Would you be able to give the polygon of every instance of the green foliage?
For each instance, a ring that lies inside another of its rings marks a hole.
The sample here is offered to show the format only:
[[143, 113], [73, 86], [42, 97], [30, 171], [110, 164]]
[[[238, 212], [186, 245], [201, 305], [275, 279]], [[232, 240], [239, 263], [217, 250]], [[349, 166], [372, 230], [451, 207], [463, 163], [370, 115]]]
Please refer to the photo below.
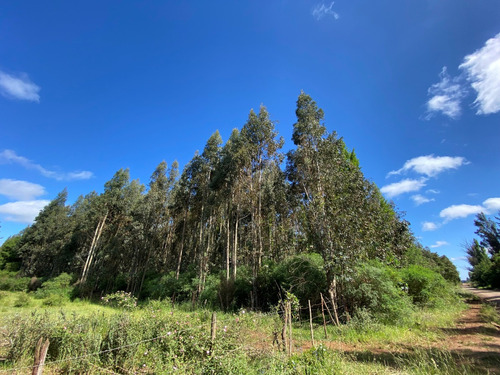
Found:
[[9, 291], [27, 291], [30, 279], [26, 277], [20, 277], [18, 272], [0, 271], [0, 290]]
[[[170, 298], [174, 301], [222, 308], [227, 311], [249, 306], [253, 309], [267, 310], [289, 291], [297, 296], [301, 305], [318, 302], [319, 292], [331, 285], [335, 275], [351, 275], [357, 263], [375, 259], [394, 266], [408, 265], [404, 258], [410, 247], [416, 247], [409, 225], [384, 198], [377, 187], [363, 176], [357, 156], [336, 133], [327, 131], [323, 112], [311, 97], [301, 91], [296, 104], [296, 117], [292, 137], [295, 147], [285, 157], [281, 151], [284, 144], [267, 109], [262, 105], [258, 112], [251, 110], [241, 130], [235, 129], [224, 145], [218, 130], [211, 135], [201, 153], [197, 152], [178, 178], [178, 163], [173, 162], [170, 169], [165, 161], [159, 163], [152, 174], [147, 188], [137, 180], [131, 180], [129, 169], [120, 169], [104, 185], [103, 193], [92, 192], [79, 198], [72, 206], [66, 206], [67, 192], [63, 191], [42, 210], [33, 224], [18, 237], [9, 239], [0, 250], [0, 268], [15, 269], [16, 262], [21, 261], [21, 273], [49, 282], [35, 294], [47, 299], [46, 304], [57, 304], [66, 299], [70, 286], [51, 286], [50, 279], [63, 273], [77, 276], [72, 296], [87, 297], [107, 295], [123, 290], [138, 298]], [[445, 279], [456, 282], [459, 276], [447, 258], [420, 253], [423, 265], [439, 272]], [[38, 284], [33, 283], [30, 290], [37, 289]], [[352, 301], [364, 299], [353, 295]]]
[[103, 296], [101, 299], [102, 304], [113, 307], [123, 309], [129, 310], [134, 309], [137, 305], [137, 298], [133, 296], [129, 293], [122, 291], [117, 291], [117, 292]]
[[427, 268], [417, 265], [412, 265], [400, 271], [403, 282], [407, 285], [409, 295], [415, 304], [420, 305], [427, 305], [431, 306], [441, 303], [446, 303], [447, 300], [456, 298], [452, 289], [447, 283], [441, 275]]
[[324, 262], [322, 258], [319, 254], [312, 253], [297, 255], [289, 258], [277, 266], [273, 274], [274, 278], [274, 282], [280, 286], [281, 290], [293, 293], [298, 299], [302, 306], [306, 306], [310, 299], [313, 304], [317, 302], [319, 298], [319, 291], [326, 289], [326, 274], [324, 268]]
[[483, 304], [481, 307], [480, 312], [480, 316], [483, 321], [487, 323], [492, 323], [500, 324], [500, 315], [497, 310], [496, 306], [487, 304]]
[[19, 255], [19, 246], [21, 238], [21, 235], [15, 235], [6, 239], [0, 248], [0, 270], [5, 269], [9, 271], [18, 271], [21, 263], [21, 259]]
[[356, 267], [354, 272], [343, 284], [344, 289], [343, 296], [346, 300], [350, 311], [354, 313], [354, 323], [358, 322], [364, 325], [374, 321], [392, 324], [403, 324], [409, 322], [412, 316], [413, 309], [411, 301], [407, 295], [403, 281], [395, 270], [378, 262], [362, 263]]
[[18, 294], [14, 302], [14, 307], [28, 307], [31, 303], [31, 299], [28, 295], [28, 294], [23, 292], [23, 293]]
[[[498, 227], [500, 224], [500, 216], [497, 217], [496, 223], [485, 215], [483, 212], [476, 216], [474, 223], [477, 229], [475, 233], [481, 238], [481, 242], [475, 239], [471, 243], [467, 243], [465, 247], [467, 255], [467, 259], [471, 267], [469, 274], [470, 280], [475, 286], [500, 288], [500, 231]], [[488, 256], [488, 251], [491, 256]]]
[[181, 273], [177, 279], [174, 271], [169, 272], [168, 274], [150, 279], [146, 281], [143, 296], [152, 299], [162, 299], [169, 298], [175, 301], [186, 301], [192, 299], [192, 294], [196, 288], [195, 272], [191, 270], [192, 271]]

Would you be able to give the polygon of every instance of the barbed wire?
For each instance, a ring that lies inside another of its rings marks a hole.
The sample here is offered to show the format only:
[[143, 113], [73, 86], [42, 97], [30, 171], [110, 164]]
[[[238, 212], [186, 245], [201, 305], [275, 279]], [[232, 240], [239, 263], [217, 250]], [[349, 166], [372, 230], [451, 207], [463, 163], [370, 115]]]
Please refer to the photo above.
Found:
[[[154, 338], [146, 339], [133, 343], [124, 345], [117, 347], [105, 350], [84, 355], [46, 362], [43, 366], [48, 366], [59, 363], [66, 362], [75, 362], [91, 357], [112, 352], [131, 347], [139, 345], [145, 343], [154, 341], [172, 336], [171, 332]], [[13, 372], [19, 370], [27, 369], [31, 369], [39, 365], [33, 365], [31, 366], [26, 366], [7, 369], [0, 369], [0, 373]], [[177, 330], [180, 332], [185, 332], [191, 330], [203, 328], [207, 328], [207, 324], [191, 327], [186, 327], [188, 328]]]
[[[123, 349], [133, 347], [144, 343], [151, 342], [165, 338], [171, 337], [173, 333], [169, 332], [167, 334], [148, 339], [141, 340], [136, 342], [109, 349], [104, 350], [79, 356], [72, 357], [46, 362], [43, 366], [49, 366], [60, 363], [67, 362], [77, 362], [87, 358], [117, 351]], [[33, 365], [31, 366], [25, 366], [6, 369], [0, 369], [0, 373], [16, 372], [20, 370], [31, 369], [40, 365]], [[192, 330], [210, 327], [210, 322], [200, 325], [192, 327], [181, 328], [176, 331], [178, 332], [186, 332]], [[99, 368], [99, 369], [114, 375], [121, 375], [113, 371], [99, 366], [91, 362], [88, 362], [89, 365]], [[229, 351], [231, 352], [243, 349], [250, 349], [243, 346], [240, 346]], [[309, 340], [297, 338], [296, 337], [295, 342], [304, 342]], [[121, 368], [121, 370], [129, 374], [131, 373], [136, 374], [135, 372]], [[263, 336], [266, 338], [274, 338], [274, 333]], [[323, 306], [320, 302], [319, 304], [311, 305], [311, 308]], [[309, 308], [304, 307], [299, 309], [301, 311], [309, 311]], [[340, 331], [340, 343], [342, 348], [342, 331]], [[284, 313], [284, 310], [277, 310], [276, 313]], [[335, 323], [329, 319], [326, 323], [331, 324]], [[322, 315], [317, 314], [314, 318], [318, 318]], [[325, 298], [325, 303], [330, 301]]]

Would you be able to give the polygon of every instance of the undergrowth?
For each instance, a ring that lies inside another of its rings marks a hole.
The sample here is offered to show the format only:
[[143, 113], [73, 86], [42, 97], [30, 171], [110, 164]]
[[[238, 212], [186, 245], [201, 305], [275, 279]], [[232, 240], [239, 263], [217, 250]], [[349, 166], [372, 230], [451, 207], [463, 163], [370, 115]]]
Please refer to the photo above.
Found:
[[[4, 339], [11, 343], [5, 355], [8, 359], [0, 365], [3, 370], [31, 366], [36, 343], [40, 337], [49, 338], [50, 344], [47, 359], [47, 372], [78, 373], [134, 372], [147, 373], [218, 374], [383, 374], [396, 372], [422, 374], [456, 374], [475, 373], [461, 361], [446, 350], [425, 349], [426, 343], [439, 339], [439, 327], [451, 326], [464, 306], [460, 302], [443, 308], [424, 308], [412, 312], [404, 324], [383, 324], [372, 319], [352, 321], [339, 327], [327, 325], [328, 340], [324, 338], [324, 329], [321, 321], [314, 321], [315, 348], [311, 345], [308, 321], [294, 320], [293, 329], [294, 349], [291, 357], [272, 343], [273, 336], [280, 331], [281, 320], [276, 313], [257, 313], [241, 310], [235, 313], [216, 313], [216, 339], [211, 341], [212, 311], [202, 309], [194, 310], [188, 305], [174, 307], [169, 300], [154, 300], [137, 307], [123, 309], [81, 301], [71, 302], [64, 301], [62, 306], [46, 306], [42, 300], [31, 298], [29, 294], [4, 292], [0, 298], [10, 306], [0, 319]], [[28, 307], [15, 307], [17, 301], [28, 298]], [[378, 347], [384, 350], [377, 355], [363, 348]]]

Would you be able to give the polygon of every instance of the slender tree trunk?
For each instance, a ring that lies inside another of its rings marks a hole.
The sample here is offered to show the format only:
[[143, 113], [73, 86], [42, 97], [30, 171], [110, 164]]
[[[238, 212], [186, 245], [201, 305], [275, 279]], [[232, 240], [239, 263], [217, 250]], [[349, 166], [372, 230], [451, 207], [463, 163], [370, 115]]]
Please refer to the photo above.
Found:
[[104, 227], [108, 215], [107, 211], [105, 215], [102, 219], [98, 224], [95, 231], [94, 235], [84, 267], [82, 273], [80, 280], [80, 283], [85, 283], [88, 275], [89, 270], [93, 260], [96, 248]]
[[226, 225], [226, 281], [229, 281], [230, 277], [230, 226], [229, 211], [228, 213]]
[[237, 271], [237, 266], [238, 240], [238, 234], [239, 214], [239, 205], [237, 205], [236, 210], [236, 216], [234, 234], [233, 256], [233, 272], [232, 276], [234, 281], [236, 279]]
[[176, 280], [180, 279], [179, 278], [182, 261], [183, 252], [185, 236], [186, 223], [187, 219], [187, 207], [185, 211], [185, 212], [183, 225], [181, 237], [181, 242], [178, 259], [176, 273]]

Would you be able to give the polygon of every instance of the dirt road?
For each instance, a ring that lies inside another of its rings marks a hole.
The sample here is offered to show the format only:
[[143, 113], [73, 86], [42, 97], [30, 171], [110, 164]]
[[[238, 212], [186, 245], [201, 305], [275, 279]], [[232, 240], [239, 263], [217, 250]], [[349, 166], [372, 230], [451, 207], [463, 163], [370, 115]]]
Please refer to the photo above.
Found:
[[478, 289], [474, 288], [467, 284], [463, 284], [463, 289], [479, 297], [483, 300], [489, 303], [494, 304], [500, 309], [500, 291], [498, 290], [494, 290]]

